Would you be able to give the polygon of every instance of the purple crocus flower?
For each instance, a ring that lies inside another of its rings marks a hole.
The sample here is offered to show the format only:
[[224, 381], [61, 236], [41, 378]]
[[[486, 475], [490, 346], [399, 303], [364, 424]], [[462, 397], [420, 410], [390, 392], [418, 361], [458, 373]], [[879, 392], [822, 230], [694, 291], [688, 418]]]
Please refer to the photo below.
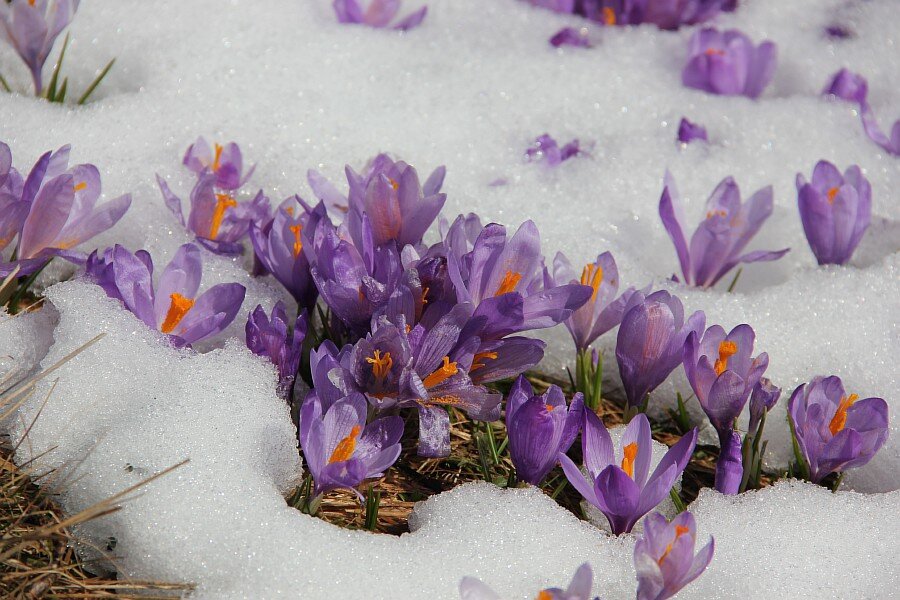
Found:
[[[564, 590], [560, 588], [549, 588], [539, 591], [536, 597], [537, 600], [592, 600], [598, 600], [597, 597], [593, 597], [591, 593], [593, 582], [593, 574], [589, 564], [584, 562], [576, 571], [568, 587]], [[459, 584], [460, 600], [501, 600], [501, 596], [481, 581], [472, 577], [463, 577]]]
[[768, 378], [762, 377], [754, 386], [750, 396], [749, 407], [750, 419], [749, 417], [748, 435], [755, 435], [764, 414], [768, 413], [775, 405], [781, 396], [782, 390], [773, 384]]
[[687, 144], [695, 140], [708, 141], [708, 135], [704, 126], [691, 122], [686, 118], [682, 118], [680, 122], [677, 137], [677, 141], [682, 144]]
[[189, 345], [219, 333], [234, 320], [244, 300], [245, 287], [237, 283], [217, 284], [198, 295], [202, 274], [201, 250], [194, 244], [185, 244], [179, 248], [171, 262], [167, 265], [155, 286], [152, 281], [153, 265], [150, 255], [143, 249], [133, 254], [120, 245], [106, 249], [102, 256], [96, 251], [87, 258], [86, 275], [105, 290], [108, 296], [122, 301], [125, 307], [148, 326], [168, 335], [176, 346]]
[[620, 374], [629, 406], [633, 409], [641, 407], [647, 401], [649, 393], [661, 384], [682, 360], [685, 341], [690, 334], [702, 331], [705, 325], [705, 314], [698, 310], [685, 320], [683, 306], [679, 298], [664, 291], [658, 291], [642, 299], [625, 314], [618, 332], [616, 354]]
[[712, 28], [704, 28], [693, 35], [690, 40], [688, 61], [682, 73], [682, 81], [685, 86], [720, 95], [743, 95], [753, 99], [759, 97], [774, 75], [777, 59], [777, 47], [773, 42], [766, 41], [757, 46], [744, 34], [737, 30], [729, 30], [722, 32]]
[[888, 438], [888, 406], [884, 399], [872, 397], [860, 400], [856, 394], [846, 394], [841, 379], [835, 376], [814, 378], [811, 382], [798, 386], [790, 397], [788, 408], [788, 417], [799, 455], [810, 481], [817, 483], [831, 473], [840, 472], [867, 464]]
[[564, 453], [560, 453], [559, 458], [567, 479], [583, 497], [605, 515], [614, 534], [629, 533], [638, 520], [659, 504], [668, 494], [676, 480], [687, 466], [696, 444], [697, 432], [696, 427], [669, 449], [652, 474], [649, 474], [652, 453], [650, 424], [645, 414], [639, 414], [629, 423], [622, 436], [620, 453], [615, 452], [609, 432], [593, 411], [585, 410], [582, 437], [584, 464], [588, 472], [588, 479]]
[[740, 492], [745, 470], [743, 459], [743, 450], [740, 434], [732, 428], [727, 434], [720, 434], [721, 443], [720, 450], [716, 465], [715, 482], [715, 489], [722, 494], [734, 495]]
[[699, 287], [711, 287], [738, 264], [780, 259], [790, 248], [774, 251], [756, 251], [740, 254], [772, 213], [773, 207], [772, 187], [768, 186], [754, 193], [746, 202], [742, 202], [738, 185], [732, 177], [725, 178], [715, 189], [707, 202], [706, 215], [693, 234], [689, 246], [686, 239], [680, 200], [672, 175], [667, 172], [665, 178], [665, 187], [659, 203], [659, 214], [666, 229], [675, 246], [684, 279], [687, 284]]
[[644, 23], [651, 23], [662, 29], [676, 29], [683, 25], [696, 24], [710, 19], [723, 10], [733, 10], [733, 3], [726, 0], [669, 0], [665, 1], [653, 0], [531, 0], [532, 4], [563, 13], [575, 13], [601, 24], [609, 26], [638, 25]]
[[808, 182], [802, 174], [797, 174], [798, 205], [804, 231], [811, 248], [819, 264], [846, 264], [868, 228], [871, 218], [871, 186], [857, 165], [850, 166], [843, 174], [831, 163], [823, 160], [817, 163], [813, 170], [812, 181]]
[[222, 145], [215, 143], [211, 147], [204, 137], [200, 136], [197, 141], [189, 146], [183, 158], [183, 164], [191, 171], [199, 175], [207, 171], [211, 172], [214, 177], [214, 186], [220, 190], [234, 191], [243, 186], [250, 177], [255, 169], [255, 165], [250, 167], [246, 174], [243, 174], [243, 162], [241, 150], [237, 144], [233, 142]]
[[832, 76], [822, 93], [825, 95], [832, 95], [840, 99], [857, 103], [862, 103], [866, 101], [867, 95], [867, 82], [865, 78], [860, 75], [850, 71], [846, 68], [842, 68]]
[[896, 156], [900, 156], [900, 119], [894, 122], [889, 137], [880, 127], [876, 117], [870, 105], [865, 101], [860, 104], [860, 114], [865, 132], [869, 138], [884, 150], [890, 154]]
[[[48, 152], [41, 156], [21, 186], [16, 200], [9, 196], [10, 185], [19, 189], [18, 174], [7, 175], [5, 203], [8, 209], [0, 218], [1, 248], [9, 243], [13, 232], [18, 225], [18, 241], [15, 252], [16, 260], [6, 263], [0, 262], [0, 277], [6, 276], [19, 265], [19, 276], [37, 272], [56, 255], [81, 264], [86, 258], [85, 254], [72, 249], [114, 226], [131, 206], [131, 195], [126, 194], [97, 206], [101, 190], [100, 173], [94, 165], [80, 164], [68, 169], [69, 146], [64, 146], [54, 153]], [[0, 195], [0, 204], [5, 202]]]
[[532, 5], [547, 9], [556, 12], [568, 14], [572, 13], [576, 11], [576, 7], [580, 4], [581, 0], [529, 0]]
[[368, 405], [364, 396], [358, 393], [353, 393], [337, 401], [326, 410], [317, 396], [308, 397], [301, 410], [299, 433], [300, 444], [308, 469], [314, 480], [313, 496], [317, 497], [329, 491], [340, 488], [352, 489], [362, 501], [363, 497], [355, 488], [365, 479], [380, 477], [398, 459], [401, 449], [400, 441], [403, 431], [403, 420], [398, 416], [383, 417], [366, 424], [367, 409]]
[[307, 320], [305, 314], [300, 314], [295, 321], [293, 330], [289, 332], [289, 323], [283, 302], [279, 302], [273, 307], [270, 318], [260, 304], [249, 314], [245, 330], [247, 347], [255, 354], [266, 358], [277, 368], [279, 380], [277, 391], [280, 398], [290, 401], [293, 384], [299, 368], [303, 342], [307, 332]]
[[555, 139], [546, 133], [535, 139], [534, 143], [526, 150], [525, 155], [528, 161], [538, 162], [543, 160], [548, 166], [554, 167], [571, 158], [581, 153], [579, 139], [574, 139], [560, 148]]
[[592, 294], [587, 302], [579, 308], [565, 321], [565, 325], [572, 336], [578, 350], [586, 350], [598, 337], [620, 324], [626, 311], [636, 305], [643, 298], [635, 295], [633, 286], [628, 288], [618, 297], [619, 281], [617, 266], [611, 253], [605, 252], [599, 255], [593, 263], [588, 263], [582, 270], [580, 278], [576, 278], [575, 271], [567, 258], [562, 252], [558, 252], [553, 261], [553, 276], [549, 277], [549, 272], [545, 272], [545, 287], [551, 288], [559, 284], [569, 283], [590, 286]]
[[638, 581], [637, 600], [665, 600], [674, 596], [685, 586], [701, 575], [712, 559], [714, 551], [714, 541], [711, 537], [709, 543], [695, 554], [694, 550], [696, 542], [696, 526], [694, 516], [686, 511], [679, 514], [669, 523], [663, 515], [656, 513], [649, 515], [644, 521], [643, 536], [636, 541], [634, 552], [634, 562]]
[[567, 452], [578, 434], [583, 418], [584, 405], [582, 393], [576, 393], [572, 400], [571, 406], [567, 407], [564, 394], [558, 386], [553, 385], [542, 395], [535, 395], [531, 385], [524, 376], [520, 376], [511, 388], [506, 405], [506, 425], [508, 430], [510, 455], [519, 479], [538, 487], [557, 463], [559, 454]]
[[16, 51], [28, 67], [31, 73], [36, 96], [43, 92], [42, 78], [42, 69], [58, 36], [71, 22], [79, 5], [80, 0], [12, 0], [8, 2], [0, 2], [0, 37]]
[[212, 173], [203, 171], [191, 192], [190, 201], [191, 206], [187, 221], [184, 218], [181, 201], [170, 189], [164, 180], [157, 175], [157, 181], [166, 205], [180, 223], [195, 235], [197, 243], [214, 253], [221, 254], [239, 254], [244, 250], [240, 241], [249, 231], [251, 224], [261, 224], [269, 218], [269, 200], [260, 190], [250, 202], [239, 202], [233, 195], [217, 191], [216, 184], [217, 177]]
[[[358, 0], [334, 0], [333, 6], [339, 23], [350, 24], [360, 24], [375, 28], [386, 28], [397, 14], [401, 4], [400, 0], [371, 0], [367, 9], [363, 9]], [[412, 13], [395, 24], [392, 29], [405, 31], [417, 27], [425, 18], [428, 8], [424, 6], [422, 8]]]
[[564, 27], [555, 34], [549, 39], [549, 43], [553, 46], [557, 48], [564, 46], [568, 46], [588, 48], [593, 47], [589, 37], [589, 32], [587, 28], [583, 28]]

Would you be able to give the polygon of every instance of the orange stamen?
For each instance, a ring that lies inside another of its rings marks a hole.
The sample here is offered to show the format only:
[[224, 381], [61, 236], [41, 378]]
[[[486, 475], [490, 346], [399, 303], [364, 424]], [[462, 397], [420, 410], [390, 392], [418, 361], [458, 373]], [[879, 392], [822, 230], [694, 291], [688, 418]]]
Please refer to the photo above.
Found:
[[836, 411], [830, 422], [829, 427], [830, 432], [835, 435], [844, 429], [846, 422], [848, 409], [858, 400], [858, 394], [850, 394], [850, 395], [842, 398]]
[[214, 160], [211, 168], [213, 172], [217, 172], [220, 167], [220, 161], [223, 148], [220, 144], [214, 144]]
[[738, 348], [736, 343], [732, 341], [726, 340], [719, 344], [719, 350], [718, 348], [719, 357], [714, 364], [714, 369], [717, 375], [721, 375], [727, 368], [729, 358], [737, 352]]
[[428, 303], [427, 296], [430, 290], [431, 289], [427, 286], [423, 288], [421, 295], [421, 303], [424, 305]]
[[703, 52], [708, 56], [712, 56], [715, 55], [722, 56], [726, 53], [724, 51], [719, 49], [713, 48], [708, 48]]
[[[680, 536], [685, 534], [689, 532], [689, 528], [681, 525], [676, 525], [675, 529], [676, 533], [675, 540], [677, 540]], [[667, 545], [666, 549], [661, 557], [657, 561], [660, 566], [664, 560], [665, 560], [671, 551], [674, 543], [674, 539], [673, 542]]]
[[582, 285], [590, 285], [593, 289], [593, 293], [590, 300], [593, 303], [596, 299], [601, 284], [603, 280], [603, 270], [601, 266], [593, 264], [588, 264], [583, 269], [580, 281]]
[[522, 274], [517, 272], [507, 271], [494, 296], [498, 296], [515, 291], [515, 289], [522, 277]]
[[827, 192], [827, 198], [829, 203], [833, 203], [835, 197], [839, 191], [839, 187], [831, 187]]
[[184, 317], [191, 309], [195, 303], [194, 299], [188, 298], [178, 293], [174, 293], [170, 295], [171, 301], [169, 309], [163, 322], [160, 329], [163, 333], [167, 334], [171, 333]]
[[293, 254], [294, 258], [297, 258], [302, 250], [303, 246], [301, 239], [302, 225], [297, 225], [289, 226], [290, 231], [294, 234], [293, 250]]
[[399, 189], [399, 183], [395, 180], [391, 178], [389, 178], [389, 182], [393, 190], [396, 191]]
[[81, 191], [87, 187], [87, 183], [85, 182], [81, 182], [77, 184], [76, 184], [73, 189], [75, 193], [76, 192]]
[[627, 475], [633, 479], [634, 475], [634, 462], [636, 458], [638, 450], [638, 445], [635, 441], [625, 446], [623, 449], [624, 456], [620, 467], [625, 471]]
[[483, 361], [488, 360], [488, 359], [493, 360], [497, 359], [498, 355], [496, 352], [482, 352], [474, 354], [472, 364], [470, 368], [470, 372], [473, 372], [478, 369], [482, 368], [486, 366]]
[[538, 593], [536, 600], [552, 600], [553, 597], [551, 593], [546, 590], [543, 590]]
[[714, 216], [719, 216], [724, 217], [728, 216], [725, 210], [712, 210], [707, 212], [706, 219], [710, 219]]
[[232, 197], [225, 194], [220, 194], [216, 194], [217, 203], [213, 213], [210, 228], [209, 238], [215, 240], [219, 232], [226, 210], [230, 207], [236, 207], [237, 203]]
[[603, 22], [607, 25], [614, 25], [617, 23], [617, 19], [615, 11], [610, 7], [604, 7], [602, 13], [603, 11]]
[[350, 434], [341, 440], [335, 448], [328, 461], [328, 464], [347, 461], [352, 457], [356, 447], [357, 439], [361, 432], [361, 427], [358, 425], [354, 425], [351, 430]]
[[390, 352], [385, 352], [382, 357], [380, 350], [375, 350], [373, 357], [366, 358], [366, 362], [372, 365], [372, 370], [373, 374], [379, 382], [383, 381], [392, 368], [393, 362]]
[[458, 371], [456, 362], [450, 362], [449, 357], [445, 356], [443, 359], [443, 365], [437, 369], [423, 380], [424, 386], [429, 389], [440, 384], [450, 377], [456, 374]]

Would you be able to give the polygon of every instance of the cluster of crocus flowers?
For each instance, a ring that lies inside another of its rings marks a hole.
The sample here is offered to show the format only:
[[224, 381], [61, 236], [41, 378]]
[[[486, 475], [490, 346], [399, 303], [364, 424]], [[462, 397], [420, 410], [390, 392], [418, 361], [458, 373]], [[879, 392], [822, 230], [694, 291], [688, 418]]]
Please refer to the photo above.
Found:
[[722, 32], [712, 28], [704, 28], [693, 35], [689, 41], [688, 60], [682, 74], [682, 81], [685, 86], [720, 95], [741, 95], [753, 98], [760, 96], [773, 77], [777, 61], [777, 46], [768, 40], [756, 46], [742, 31], [730, 30]]
[[255, 354], [266, 358], [276, 367], [278, 375], [277, 394], [284, 399], [292, 403], [292, 391], [296, 375], [300, 364], [303, 342], [307, 332], [307, 321], [305, 313], [298, 315], [291, 330], [283, 302], [277, 302], [273, 308], [270, 317], [260, 304], [249, 314], [245, 330], [247, 348]]
[[104, 290], [108, 296], [121, 301], [126, 308], [149, 327], [168, 335], [175, 346], [186, 346], [210, 337], [224, 330], [235, 318], [243, 303], [246, 289], [238, 283], [217, 284], [199, 293], [202, 277], [202, 261], [200, 248], [193, 244], [185, 244], [179, 248], [171, 262], [166, 266], [155, 285], [153, 281], [154, 265], [149, 254], [142, 250], [132, 253], [120, 245], [105, 250], [102, 254], [95, 250], [86, 261], [86, 276]]
[[242, 154], [239, 147], [233, 142], [223, 145], [215, 144], [211, 147], [201, 136], [186, 152], [182, 163], [191, 171], [197, 174], [197, 179], [190, 195], [190, 209], [186, 220], [183, 212], [181, 199], [173, 193], [166, 182], [157, 174], [157, 181], [166, 205], [181, 225], [193, 234], [197, 243], [214, 253], [227, 255], [240, 254], [243, 250], [242, 240], [246, 237], [252, 224], [262, 225], [270, 221], [269, 199], [260, 191], [249, 201], [240, 201], [235, 193], [253, 173], [253, 166], [244, 175]]
[[788, 406], [788, 416], [792, 434], [799, 475], [815, 483], [819, 483], [830, 474], [838, 473], [867, 464], [888, 439], [888, 406], [884, 399], [874, 397], [862, 399], [856, 394], [846, 392], [840, 378], [835, 376], [817, 377], [808, 383], [798, 386], [791, 395]]
[[4, 144], [0, 149], [0, 222], [0, 251], [4, 250], [16, 240], [10, 261], [0, 263], [0, 278], [18, 269], [18, 276], [34, 274], [57, 256], [79, 263], [85, 260], [86, 254], [75, 250], [78, 246], [115, 225], [124, 215], [131, 203], [130, 195], [126, 194], [98, 206], [101, 190], [101, 177], [95, 165], [83, 164], [68, 167], [69, 145], [42, 155], [25, 178], [11, 167], [11, 154]]
[[771, 185], [759, 190], [742, 203], [739, 187], [732, 177], [726, 177], [715, 189], [707, 202], [705, 216], [698, 226], [688, 243], [681, 213], [681, 204], [673, 178], [667, 171], [664, 190], [659, 203], [659, 214], [676, 250], [685, 284], [701, 287], [712, 287], [733, 268], [739, 264], [780, 259], [789, 249], [774, 251], [759, 250], [742, 254], [743, 250], [773, 212], [773, 195]]
[[[539, 591], [536, 596], [537, 600], [599, 600], [592, 595], [593, 579], [593, 573], [589, 563], [584, 563], [576, 571], [566, 589], [556, 588], [547, 588]], [[501, 600], [502, 597], [481, 581], [472, 577], [463, 577], [459, 585], [460, 600]]]
[[366, 479], [380, 477], [398, 458], [401, 450], [400, 439], [403, 432], [403, 419], [398, 416], [388, 416], [379, 418], [367, 423], [368, 404], [363, 394], [353, 393], [326, 407], [318, 396], [308, 397], [301, 409], [299, 429], [300, 444], [307, 467], [314, 481], [311, 504], [316, 505], [324, 493], [342, 488], [353, 490], [361, 500], [363, 498], [356, 487]]
[[662, 2], [655, 0], [529, 0], [531, 4], [557, 12], [580, 15], [592, 21], [605, 26], [616, 26], [639, 25], [645, 23], [653, 24], [663, 30], [673, 30], [685, 25], [692, 25], [710, 20], [722, 11], [733, 10], [733, 3], [728, 0], [679, 0]]
[[577, 436], [583, 420], [584, 405], [581, 394], [576, 394], [569, 407], [561, 389], [553, 384], [543, 395], [535, 395], [531, 386], [524, 376], [520, 376], [514, 384], [507, 399], [505, 417], [509, 440], [509, 451], [518, 479], [536, 486], [540, 485], [558, 461], [559, 454], [567, 452]]
[[643, 523], [643, 536], [636, 542], [634, 552], [634, 563], [638, 581], [637, 600], [665, 600], [674, 596], [685, 586], [700, 576], [712, 560], [714, 549], [713, 539], [695, 553], [696, 537], [696, 526], [694, 516], [686, 511], [679, 514], [670, 523], [660, 513], [654, 513], [647, 516]]
[[900, 120], [895, 121], [889, 134], [884, 132], [879, 125], [877, 118], [867, 98], [868, 84], [865, 78], [846, 69], [841, 69], [833, 75], [824, 89], [823, 94], [858, 104], [860, 116], [865, 133], [870, 139], [889, 154], [900, 157]]
[[[338, 22], [346, 24], [360, 24], [375, 28], [388, 28], [400, 10], [401, 0], [371, 0], [365, 10], [358, 0], [334, 0], [333, 6]], [[427, 7], [423, 6], [418, 10], [403, 18], [391, 27], [395, 29], [405, 31], [416, 27], [421, 24], [427, 13]]]
[[857, 165], [850, 166], [843, 174], [831, 163], [823, 160], [815, 165], [810, 182], [801, 174], [797, 174], [798, 205], [804, 232], [811, 248], [819, 264], [846, 264], [864, 235], [871, 221], [871, 186]]
[[649, 421], [645, 414], [638, 414], [625, 429], [617, 451], [605, 426], [595, 413], [587, 409], [583, 413], [582, 448], [587, 478], [572, 460], [562, 453], [558, 456], [568, 480], [587, 502], [599, 509], [607, 518], [612, 532], [617, 535], [630, 532], [638, 521], [667, 497], [674, 484], [689, 462], [696, 444], [697, 430], [693, 429], [672, 446], [651, 474], [652, 441]]
[[43, 91], [43, 68], [57, 38], [73, 19], [78, 8], [80, 0], [11, 0], [0, 3], [0, 37], [16, 51], [30, 71], [34, 87], [35, 95], [41, 95]]
[[717, 464], [715, 486], [718, 491], [728, 494], [738, 493], [744, 472], [741, 438], [735, 428], [735, 422], [749, 399], [751, 392], [760, 381], [768, 365], [768, 357], [766, 352], [752, 358], [755, 334], [750, 325], [742, 324], [727, 333], [720, 325], [713, 325], [701, 335], [693, 331], [685, 342], [683, 359], [686, 375], [701, 406], [718, 434], [721, 450]]
[[536, 138], [532, 145], [525, 152], [526, 160], [534, 162], [542, 162], [551, 167], [557, 166], [563, 162], [582, 153], [579, 140], [574, 139], [562, 146], [551, 136], [545, 133]]

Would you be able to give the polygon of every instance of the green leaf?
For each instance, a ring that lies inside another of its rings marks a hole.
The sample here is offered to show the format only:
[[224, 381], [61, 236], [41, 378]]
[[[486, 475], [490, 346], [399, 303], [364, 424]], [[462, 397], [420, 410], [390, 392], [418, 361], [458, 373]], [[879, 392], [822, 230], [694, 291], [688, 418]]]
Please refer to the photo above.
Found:
[[61, 87], [58, 93], [56, 101], [60, 103], [64, 102], [66, 97], [67, 89], [68, 78], [65, 78]]
[[10, 87], [3, 76], [1, 74], [0, 77], [0, 85], [4, 88], [6, 92], [11, 93], [12, 91]]
[[670, 490], [669, 494], [675, 506], [678, 513], [684, 512], [686, 509], [686, 507], [680, 496], [673, 486]]
[[67, 33], [53, 72], [51, 78], [47, 91], [47, 99], [51, 102], [60, 102], [62, 101], [57, 99], [57, 86], [58, 80], [68, 43], [69, 43], [69, 33]]
[[77, 105], [83, 105], [91, 95], [111, 69], [116, 59], [112, 59], [106, 66], [78, 100]]

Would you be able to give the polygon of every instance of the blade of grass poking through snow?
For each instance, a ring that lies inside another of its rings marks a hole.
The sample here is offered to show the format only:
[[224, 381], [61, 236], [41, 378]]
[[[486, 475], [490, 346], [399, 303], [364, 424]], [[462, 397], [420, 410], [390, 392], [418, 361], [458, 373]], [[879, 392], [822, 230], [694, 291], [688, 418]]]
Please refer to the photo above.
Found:
[[736, 273], [732, 281], [727, 290], [728, 293], [733, 292], [734, 289], [742, 272], [742, 268], [739, 268]]
[[83, 105], [88, 100], [91, 95], [111, 69], [116, 59], [112, 59], [106, 66], [78, 100], [77, 105]]
[[0, 77], [0, 84], [4, 89], [7, 93], [11, 93], [12, 91], [10, 87], [5, 79], [1, 74]]
[[373, 531], [376, 529], [381, 496], [380, 490], [374, 490], [372, 485], [370, 485], [367, 493], [365, 507], [365, 522], [364, 526], [366, 530]]
[[65, 78], [57, 96], [57, 100], [60, 104], [65, 101], [67, 90], [68, 78]]
[[47, 89], [46, 96], [47, 100], [51, 102], [58, 102], [57, 97], [57, 86], [60, 72], [69, 40], [69, 34], [67, 33], [64, 40], [60, 53], [56, 63]]
[[0, 285], [0, 306], [5, 306], [9, 298], [12, 294], [14, 290], [14, 283], [17, 279], [21, 268], [18, 264], [11, 273], [5, 277]]
[[686, 509], [686, 507], [680, 496], [673, 486], [670, 490], [669, 494], [675, 506], [678, 513], [683, 513]]
[[18, 304], [22, 297], [30, 286], [32, 285], [43, 270], [49, 265], [52, 260], [52, 258], [42, 266], [25, 280], [19, 284], [19, 287], [7, 303], [7, 309], [10, 314], [15, 314], [19, 312], [18, 308]]

